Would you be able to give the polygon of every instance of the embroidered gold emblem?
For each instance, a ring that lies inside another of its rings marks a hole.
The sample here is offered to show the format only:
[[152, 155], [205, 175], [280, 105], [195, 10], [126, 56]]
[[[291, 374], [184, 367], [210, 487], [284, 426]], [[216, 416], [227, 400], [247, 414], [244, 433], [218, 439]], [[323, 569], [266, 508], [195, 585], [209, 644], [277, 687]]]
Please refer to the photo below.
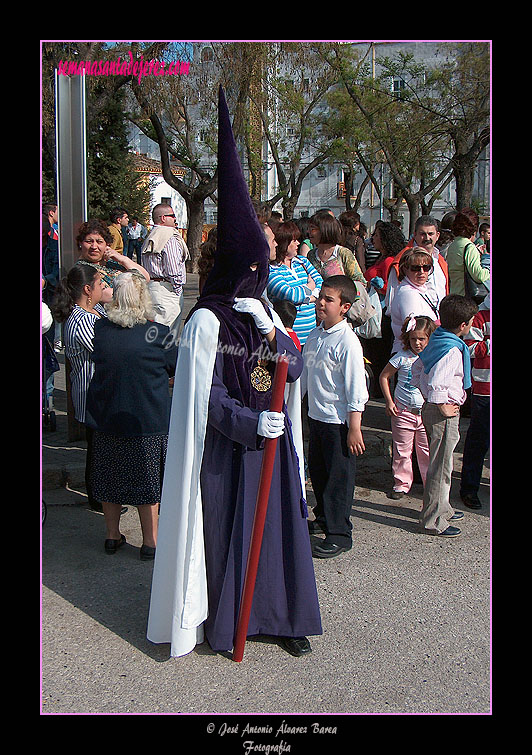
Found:
[[257, 365], [253, 370], [251, 374], [251, 386], [260, 392], [266, 392], [271, 388], [272, 382], [271, 376], [265, 366], [267, 364], [267, 360], [259, 360]]

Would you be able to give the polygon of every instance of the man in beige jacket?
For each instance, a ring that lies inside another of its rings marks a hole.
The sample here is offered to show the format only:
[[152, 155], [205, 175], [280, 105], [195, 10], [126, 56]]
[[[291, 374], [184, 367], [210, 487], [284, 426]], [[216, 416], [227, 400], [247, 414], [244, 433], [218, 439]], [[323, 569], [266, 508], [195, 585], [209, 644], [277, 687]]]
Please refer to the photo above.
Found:
[[186, 271], [185, 262], [190, 256], [185, 242], [176, 226], [175, 214], [171, 206], [162, 203], [155, 206], [152, 211], [153, 227], [144, 242], [141, 251], [142, 265], [148, 272], [150, 276], [149, 287], [156, 313], [155, 320], [168, 326], [176, 335], [180, 320], [183, 302], [183, 288], [186, 282]]

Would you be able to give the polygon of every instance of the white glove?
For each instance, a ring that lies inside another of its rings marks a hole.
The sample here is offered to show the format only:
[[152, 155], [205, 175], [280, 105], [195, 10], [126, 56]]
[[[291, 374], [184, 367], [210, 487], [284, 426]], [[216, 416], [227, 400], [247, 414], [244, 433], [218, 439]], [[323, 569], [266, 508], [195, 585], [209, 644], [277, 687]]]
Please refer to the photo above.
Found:
[[266, 438], [276, 438], [284, 434], [284, 413], [273, 412], [271, 411], [264, 411], [259, 415], [257, 433], [259, 435]]
[[265, 335], [271, 332], [275, 327], [273, 322], [267, 314], [261, 302], [257, 299], [250, 297], [245, 298], [235, 298], [235, 303], [233, 307], [236, 311], [249, 314], [252, 316], [259, 331], [261, 333]]

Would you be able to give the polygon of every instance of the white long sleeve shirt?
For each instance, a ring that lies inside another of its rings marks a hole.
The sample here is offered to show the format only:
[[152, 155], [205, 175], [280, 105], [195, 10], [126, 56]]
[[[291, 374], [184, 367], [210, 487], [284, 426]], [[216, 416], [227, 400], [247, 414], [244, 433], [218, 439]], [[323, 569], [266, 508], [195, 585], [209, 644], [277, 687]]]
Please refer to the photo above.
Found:
[[308, 394], [309, 415], [312, 419], [331, 424], [342, 424], [347, 421], [348, 414], [352, 412], [363, 412], [369, 397], [366, 382], [362, 348], [358, 338], [345, 319], [327, 330], [321, 324], [312, 330], [307, 339], [303, 352], [304, 366], [301, 378], [301, 395]]
[[405, 277], [396, 289], [390, 311], [391, 325], [394, 336], [394, 342], [392, 348], [392, 353], [399, 351], [404, 347], [401, 338], [401, 332], [403, 324], [408, 315], [412, 313], [416, 316], [425, 316], [435, 321], [439, 319], [439, 300], [433, 290], [429, 290], [427, 286], [418, 286]]
[[449, 403], [463, 406], [467, 396], [463, 386], [464, 374], [462, 353], [458, 347], [452, 347], [431, 369], [428, 373], [424, 373], [424, 367], [420, 358], [412, 366], [412, 385], [418, 387], [427, 402], [437, 404], [444, 404]]
[[[446, 288], [447, 284], [445, 274], [439, 263], [440, 253], [436, 248], [433, 253], [433, 269], [430, 273], [425, 287], [434, 295], [430, 298], [440, 301], [446, 296], [447, 290]], [[392, 301], [400, 283], [398, 280], [395, 269], [391, 267], [388, 274], [387, 289], [385, 300], [386, 314], [391, 316]]]

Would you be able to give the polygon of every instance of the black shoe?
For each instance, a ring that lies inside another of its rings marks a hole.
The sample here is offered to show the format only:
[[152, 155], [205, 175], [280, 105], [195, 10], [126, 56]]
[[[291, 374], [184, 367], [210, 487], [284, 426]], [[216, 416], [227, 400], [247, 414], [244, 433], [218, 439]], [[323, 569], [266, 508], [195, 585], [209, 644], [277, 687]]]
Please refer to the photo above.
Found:
[[156, 551], [156, 548], [154, 547], [147, 546], [143, 544], [140, 550], [140, 559], [146, 561], [150, 560], [154, 560]]
[[466, 493], [464, 494], [460, 494], [461, 499], [465, 506], [472, 509], [481, 509], [482, 505], [476, 493]]
[[461, 535], [461, 530], [458, 528], [453, 526], [449, 526], [448, 528], [440, 533], [437, 533], [437, 536], [442, 537], [450, 538], [451, 537], [456, 537], [460, 535]]
[[399, 491], [393, 490], [386, 496], [390, 499], [396, 500], [400, 500], [404, 495], [404, 491]]
[[309, 640], [305, 637], [282, 637], [280, 644], [287, 652], [296, 657], [300, 657], [304, 655], [308, 655], [312, 650]]
[[317, 521], [318, 520], [307, 520], [309, 534], [313, 535], [320, 534], [325, 534], [325, 532]]
[[455, 512], [451, 517], [449, 521], [455, 521], [460, 520], [464, 518], [464, 513], [459, 511], [455, 511]]
[[109, 554], [114, 554], [118, 548], [126, 543], [126, 538], [122, 533], [120, 540], [106, 539], [104, 545], [105, 552]]
[[313, 544], [312, 549], [312, 556], [319, 558], [332, 558], [339, 555], [343, 552], [350, 550], [352, 546], [341, 546], [337, 544], [325, 541]]

